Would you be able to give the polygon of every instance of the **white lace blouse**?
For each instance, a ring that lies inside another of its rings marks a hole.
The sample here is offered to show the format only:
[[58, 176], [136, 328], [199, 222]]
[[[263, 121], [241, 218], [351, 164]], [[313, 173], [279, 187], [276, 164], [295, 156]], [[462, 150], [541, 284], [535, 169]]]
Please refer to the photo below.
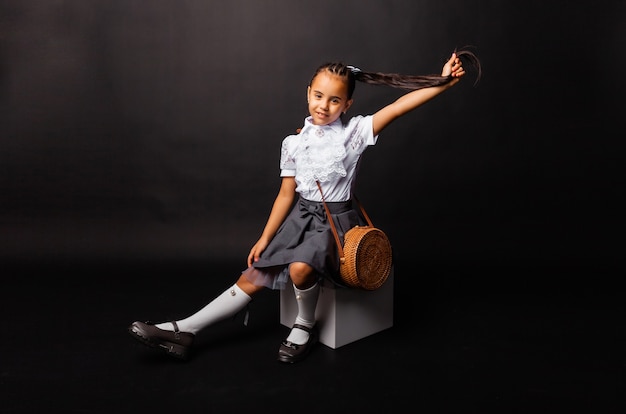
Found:
[[375, 145], [378, 137], [373, 135], [372, 122], [372, 116], [356, 115], [345, 124], [339, 119], [329, 125], [321, 126], [314, 125], [311, 121], [311, 117], [306, 117], [304, 125], [299, 134], [287, 136], [282, 143], [280, 165], [281, 177], [294, 177], [297, 184], [296, 190], [303, 198], [313, 201], [322, 201], [321, 195], [317, 187], [316, 180], [320, 181], [326, 202], [336, 202], [349, 200], [351, 189], [354, 183], [360, 157], [365, 149], [370, 145]]

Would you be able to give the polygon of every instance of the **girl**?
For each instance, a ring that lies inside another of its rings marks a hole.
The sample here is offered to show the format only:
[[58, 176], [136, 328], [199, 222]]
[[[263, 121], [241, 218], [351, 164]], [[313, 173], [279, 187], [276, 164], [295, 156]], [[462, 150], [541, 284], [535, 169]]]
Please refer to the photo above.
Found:
[[[181, 320], [156, 324], [134, 321], [128, 329], [132, 336], [146, 345], [160, 349], [177, 358], [186, 359], [195, 336], [199, 331], [242, 310], [251, 300], [253, 295], [264, 288], [281, 289], [288, 283], [292, 283], [296, 294], [298, 312], [289, 335], [279, 346], [278, 361], [292, 363], [302, 360], [317, 342], [315, 312], [322, 277], [337, 280], [339, 261], [335, 240], [326, 216], [317, 182], [319, 182], [340, 236], [355, 225], [364, 225], [363, 219], [351, 203], [351, 193], [362, 153], [370, 145], [376, 144], [379, 134], [394, 120], [418, 107], [458, 83], [465, 73], [460, 57], [466, 58], [478, 71], [477, 81], [481, 74], [479, 61], [473, 53], [462, 49], [453, 53], [443, 67], [441, 75], [411, 76], [368, 72], [340, 63], [328, 63], [319, 67], [314, 74], [307, 89], [309, 115], [297, 135], [287, 136], [282, 143], [280, 163], [282, 183], [261, 236], [251, 249], [247, 258], [247, 267], [235, 283], [197, 312]], [[384, 85], [411, 90], [394, 102], [367, 116], [358, 115], [344, 121], [343, 117], [351, 107], [355, 81]]]

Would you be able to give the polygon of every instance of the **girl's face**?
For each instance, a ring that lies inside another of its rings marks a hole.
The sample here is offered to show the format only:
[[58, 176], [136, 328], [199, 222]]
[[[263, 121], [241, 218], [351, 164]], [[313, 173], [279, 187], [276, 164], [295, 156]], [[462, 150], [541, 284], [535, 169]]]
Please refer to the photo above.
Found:
[[308, 108], [313, 120], [313, 125], [326, 125], [331, 123], [338, 119], [342, 113], [345, 113], [352, 104], [352, 99], [349, 100], [347, 96], [347, 85], [344, 79], [327, 71], [319, 73], [313, 80], [307, 91]]

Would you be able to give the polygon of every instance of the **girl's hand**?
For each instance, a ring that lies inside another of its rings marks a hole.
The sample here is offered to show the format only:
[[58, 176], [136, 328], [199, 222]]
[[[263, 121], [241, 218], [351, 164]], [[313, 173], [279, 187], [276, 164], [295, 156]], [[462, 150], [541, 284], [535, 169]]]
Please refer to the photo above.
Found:
[[260, 238], [251, 249], [247, 258], [247, 264], [249, 268], [254, 262], [258, 261], [261, 254], [265, 249], [266, 248], [268, 243], [264, 241]]
[[460, 60], [454, 52], [448, 61], [444, 64], [441, 75], [444, 76], [451, 76], [455, 78], [460, 78], [466, 74], [463, 68]]

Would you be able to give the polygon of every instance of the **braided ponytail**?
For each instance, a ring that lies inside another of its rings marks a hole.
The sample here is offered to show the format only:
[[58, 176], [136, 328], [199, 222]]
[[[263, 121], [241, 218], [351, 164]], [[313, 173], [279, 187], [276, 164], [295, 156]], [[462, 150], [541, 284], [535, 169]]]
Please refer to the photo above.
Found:
[[[330, 72], [338, 76], [346, 78], [348, 85], [348, 97], [351, 98], [355, 88], [355, 81], [359, 81], [367, 84], [376, 85], [385, 85], [396, 88], [408, 90], [414, 90], [443, 85], [449, 83], [454, 78], [450, 75], [444, 76], [434, 74], [426, 75], [404, 75], [395, 73], [367, 72], [356, 67], [337, 62], [322, 64], [316, 71], [312, 79], [319, 73], [325, 70]], [[482, 71], [480, 61], [474, 53], [466, 49], [455, 50], [457, 57], [468, 62], [477, 71], [477, 75], [474, 85], [476, 85], [482, 76]]]
[[[450, 82], [453, 78], [450, 74], [449, 76], [433, 75], [404, 75], [392, 73], [370, 72], [359, 71], [354, 73], [355, 79], [368, 84], [379, 85], [385, 85], [397, 88], [409, 90], [415, 90], [435, 86], [439, 86]], [[473, 52], [466, 50], [459, 50], [454, 52], [461, 60], [466, 59], [470, 65], [476, 68], [477, 72], [477, 76], [475, 84], [477, 84], [481, 76], [481, 70], [480, 61]]]

